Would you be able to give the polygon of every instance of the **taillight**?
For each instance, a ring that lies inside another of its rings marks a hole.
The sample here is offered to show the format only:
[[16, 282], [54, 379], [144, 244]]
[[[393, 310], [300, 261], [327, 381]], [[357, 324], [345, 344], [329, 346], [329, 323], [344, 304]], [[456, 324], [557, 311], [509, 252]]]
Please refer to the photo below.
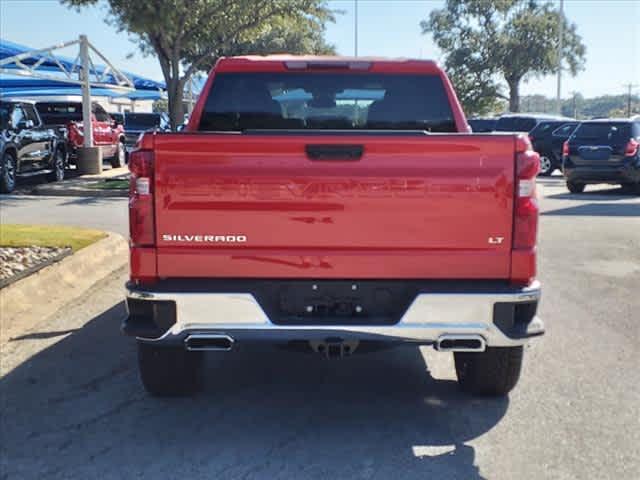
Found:
[[134, 150], [129, 157], [129, 169], [131, 173], [129, 193], [129, 221], [131, 246], [152, 246], [155, 242], [155, 227], [153, 193], [154, 165], [154, 156], [152, 150]]
[[627, 156], [635, 156], [638, 152], [638, 150], [640, 146], [639, 142], [633, 138], [631, 138], [625, 147], [624, 155]]
[[540, 168], [539, 154], [533, 151], [530, 143], [526, 137], [519, 137], [516, 146], [516, 179], [517, 183], [514, 222], [513, 249], [529, 249], [535, 246], [537, 234], [538, 213], [539, 209], [536, 196], [536, 177]]
[[513, 236], [511, 258], [511, 282], [520, 285], [527, 285], [536, 278], [536, 251], [535, 247], [537, 234], [538, 216], [539, 210], [536, 195], [536, 177], [539, 171], [540, 163], [539, 155], [533, 151], [528, 138], [521, 136], [516, 139], [516, 180], [514, 213]]
[[562, 148], [562, 156], [564, 157], [569, 156], [570, 151], [569, 148], [569, 142], [568, 140], [564, 142]]

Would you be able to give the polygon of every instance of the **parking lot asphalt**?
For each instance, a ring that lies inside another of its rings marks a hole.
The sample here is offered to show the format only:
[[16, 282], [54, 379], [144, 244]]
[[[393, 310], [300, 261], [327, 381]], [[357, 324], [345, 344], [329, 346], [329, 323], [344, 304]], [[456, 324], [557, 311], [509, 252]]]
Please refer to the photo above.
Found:
[[99, 229], [121, 234], [126, 237], [128, 233], [128, 223], [127, 198], [73, 197], [56, 197], [21, 195], [0, 195], [0, 224], [39, 224], [68, 225]]
[[[126, 270], [118, 271], [95, 286], [91, 292], [0, 346], [0, 390], [2, 433], [0, 479], [72, 478], [359, 479], [584, 479], [637, 479], [640, 465], [640, 198], [622, 194], [616, 187], [588, 187], [583, 195], [568, 194], [560, 178], [541, 179], [540, 277], [544, 290], [540, 313], [547, 325], [547, 334], [527, 348], [522, 379], [508, 399], [478, 399], [458, 392], [451, 355], [424, 348], [405, 348], [335, 360], [268, 349], [212, 354], [207, 358], [207, 389], [195, 398], [157, 399], [146, 396], [138, 381], [134, 341], [121, 336], [118, 328], [125, 313], [122, 299]], [[43, 210], [51, 223], [74, 223], [126, 232], [126, 199], [82, 199], [7, 197], [0, 199], [1, 222], [37, 222]]]

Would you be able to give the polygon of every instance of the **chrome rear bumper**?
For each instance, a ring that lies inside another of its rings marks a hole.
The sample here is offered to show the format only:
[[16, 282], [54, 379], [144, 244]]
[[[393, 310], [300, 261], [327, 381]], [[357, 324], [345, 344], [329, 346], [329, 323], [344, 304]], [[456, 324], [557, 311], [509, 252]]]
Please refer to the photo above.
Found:
[[174, 312], [175, 318], [163, 334], [148, 336], [134, 325], [131, 316], [122, 328], [125, 332], [144, 341], [174, 343], [183, 342], [191, 334], [214, 334], [227, 335], [235, 341], [251, 341], [284, 342], [294, 340], [321, 340], [331, 337], [336, 337], [346, 340], [374, 340], [432, 344], [445, 335], [480, 335], [489, 347], [521, 346], [530, 338], [544, 333], [544, 323], [536, 316], [531, 316], [518, 328], [507, 327], [496, 319], [496, 304], [526, 304], [536, 306], [541, 294], [540, 284], [535, 282], [529, 286], [508, 292], [483, 293], [422, 293], [417, 295], [399, 321], [392, 325], [282, 325], [273, 323], [253, 295], [248, 293], [175, 292], [140, 290], [128, 286], [127, 297], [129, 301], [166, 302], [175, 306]]

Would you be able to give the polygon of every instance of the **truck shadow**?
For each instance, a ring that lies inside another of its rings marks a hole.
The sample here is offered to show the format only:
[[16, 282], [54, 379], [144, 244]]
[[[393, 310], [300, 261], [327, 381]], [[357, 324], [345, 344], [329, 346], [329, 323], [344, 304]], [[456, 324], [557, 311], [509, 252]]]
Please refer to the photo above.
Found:
[[545, 196], [547, 198], [563, 200], [588, 201], [601, 201], [606, 202], [621, 200], [626, 200], [635, 198], [638, 195], [625, 191], [622, 187], [614, 188], [593, 190], [589, 191], [588, 186], [586, 191], [578, 194], [575, 194], [568, 192], [559, 193]]
[[562, 185], [566, 182], [565, 181], [564, 177], [561, 175], [552, 175], [554, 176], [543, 177], [545, 176], [540, 176], [536, 177], [536, 182], [541, 184], [554, 185]]
[[611, 203], [588, 203], [584, 204], [542, 212], [541, 215], [546, 216], [594, 216], [617, 217], [640, 217], [640, 204], [626, 203], [621, 204]]
[[[419, 349], [410, 347], [335, 360], [265, 348], [208, 356], [206, 391], [192, 398], [155, 399], [145, 394], [137, 379], [135, 344], [121, 336], [118, 327], [125, 311], [120, 303], [91, 320], [82, 329], [66, 332], [67, 336], [28, 358], [0, 380], [3, 441], [1, 458], [6, 478], [150, 478], [396, 478], [441, 478], [480, 479], [473, 446], [466, 444], [494, 427], [507, 411], [508, 399], [478, 399], [461, 394], [453, 380], [435, 380], [430, 374]], [[22, 342], [56, 341], [46, 331], [10, 340], [12, 349]]]

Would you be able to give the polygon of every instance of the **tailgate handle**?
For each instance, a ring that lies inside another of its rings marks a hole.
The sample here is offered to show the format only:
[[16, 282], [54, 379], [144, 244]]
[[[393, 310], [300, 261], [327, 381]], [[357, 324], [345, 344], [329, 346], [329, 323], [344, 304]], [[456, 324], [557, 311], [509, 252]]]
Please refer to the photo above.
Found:
[[312, 160], [324, 160], [328, 161], [335, 160], [339, 161], [341, 160], [352, 161], [359, 160], [363, 153], [364, 149], [363, 145], [346, 145], [342, 144], [338, 145], [322, 144], [309, 144], [305, 146], [307, 157]]

